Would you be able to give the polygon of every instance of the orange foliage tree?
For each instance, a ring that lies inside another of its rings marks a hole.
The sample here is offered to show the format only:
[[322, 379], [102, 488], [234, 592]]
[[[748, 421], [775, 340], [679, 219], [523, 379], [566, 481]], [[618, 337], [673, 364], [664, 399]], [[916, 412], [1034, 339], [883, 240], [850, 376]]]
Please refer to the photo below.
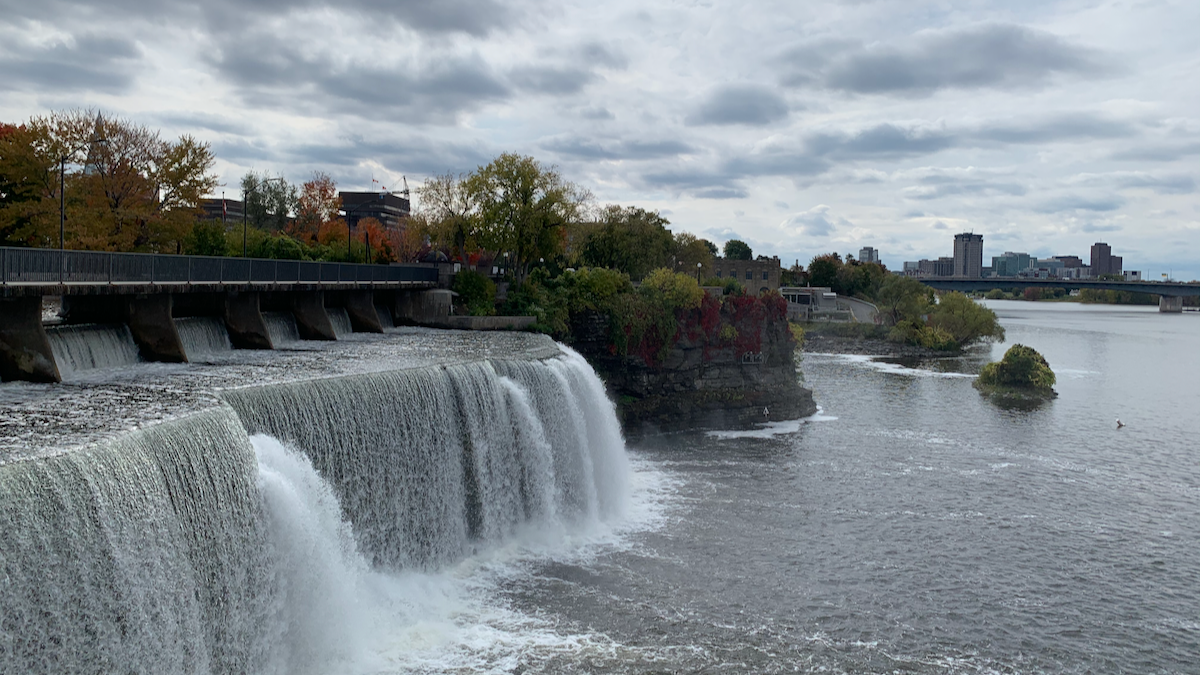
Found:
[[313, 177], [302, 185], [299, 198], [296, 219], [288, 226], [289, 234], [295, 238], [306, 243], [321, 242], [323, 231], [327, 240], [331, 237], [330, 224], [338, 223], [344, 231], [344, 224], [339, 217], [341, 202], [336, 183], [329, 175], [323, 172], [314, 172]]

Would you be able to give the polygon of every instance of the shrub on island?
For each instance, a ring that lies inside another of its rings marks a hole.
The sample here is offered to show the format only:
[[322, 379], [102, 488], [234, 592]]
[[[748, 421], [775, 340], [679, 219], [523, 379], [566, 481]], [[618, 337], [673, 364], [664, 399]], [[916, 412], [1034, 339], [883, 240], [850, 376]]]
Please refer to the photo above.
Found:
[[1016, 343], [1008, 350], [1000, 361], [985, 365], [975, 383], [976, 388], [986, 394], [1025, 398], [1051, 398], [1057, 395], [1053, 389], [1056, 377], [1044, 357], [1033, 348]]

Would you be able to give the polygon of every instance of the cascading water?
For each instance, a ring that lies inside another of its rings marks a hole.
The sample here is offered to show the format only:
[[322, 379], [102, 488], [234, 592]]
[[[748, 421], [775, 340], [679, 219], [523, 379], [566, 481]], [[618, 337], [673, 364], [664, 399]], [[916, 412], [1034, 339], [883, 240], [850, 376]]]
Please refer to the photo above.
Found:
[[45, 329], [57, 364], [63, 377], [68, 378], [81, 371], [122, 366], [137, 363], [140, 359], [138, 348], [127, 325], [123, 324], [79, 324], [51, 326]]
[[395, 326], [391, 312], [386, 307], [376, 306], [375, 309], [381, 325], [385, 329], [396, 327]]
[[301, 341], [294, 316], [289, 312], [263, 312], [262, 314], [268, 333], [273, 345], [277, 348]]
[[336, 336], [340, 338], [347, 335], [351, 334], [353, 331], [352, 325], [347, 312], [343, 307], [327, 307], [326, 311], [334, 330]]
[[530, 530], [550, 535], [592, 525], [619, 511], [624, 498], [624, 448], [613, 410], [593, 372], [575, 353], [564, 350], [558, 357], [526, 361], [485, 361], [347, 376], [225, 391], [226, 404], [59, 455], [0, 464], [0, 672], [324, 672], [360, 659], [382, 622], [420, 625], [447, 602], [444, 589], [421, 588], [398, 577], [436, 570]]
[[216, 317], [201, 317], [175, 317], [174, 322], [182, 344], [189, 359], [193, 361], [230, 352], [232, 348], [230, 337], [223, 320]]

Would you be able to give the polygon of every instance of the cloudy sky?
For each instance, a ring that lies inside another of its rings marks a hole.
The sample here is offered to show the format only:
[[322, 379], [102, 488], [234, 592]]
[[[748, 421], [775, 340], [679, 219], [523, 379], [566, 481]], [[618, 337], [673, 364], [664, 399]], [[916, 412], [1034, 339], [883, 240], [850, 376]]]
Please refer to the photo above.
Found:
[[740, 237], [759, 252], [806, 264], [815, 254], [876, 246], [887, 264], [951, 254], [954, 232], [983, 233], [986, 258], [1007, 250], [1087, 256], [1091, 242], [1107, 240], [1129, 269], [1200, 279], [1200, 4], [1192, 0], [1067, 1], [1045, 0], [878, 0], [609, 2], [469, 0], [207, 0], [203, 2], [0, 0], [0, 120], [15, 122], [56, 109], [95, 107], [176, 136], [185, 132], [212, 143], [229, 197], [246, 169], [277, 171], [297, 182], [325, 170], [345, 189], [370, 189], [373, 177], [394, 190], [404, 175], [414, 187], [430, 174], [471, 170], [504, 151], [533, 155], [591, 190], [599, 200], [660, 210], [680, 229], [720, 242]]

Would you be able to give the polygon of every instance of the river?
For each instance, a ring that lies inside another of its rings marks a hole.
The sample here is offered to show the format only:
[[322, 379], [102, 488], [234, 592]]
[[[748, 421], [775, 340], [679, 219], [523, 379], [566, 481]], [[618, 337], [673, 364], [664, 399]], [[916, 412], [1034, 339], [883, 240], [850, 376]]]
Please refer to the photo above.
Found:
[[[664, 526], [632, 536], [633, 545], [584, 564], [548, 562], [506, 588], [506, 597], [517, 606], [577, 631], [604, 635], [623, 648], [607, 654], [563, 654], [547, 672], [1140, 673], [1196, 672], [1200, 658], [1200, 393], [1200, 315], [1161, 315], [1153, 308], [990, 301], [1007, 331], [1007, 341], [959, 358], [909, 367], [838, 355], [804, 355], [803, 371], [823, 411], [811, 421], [750, 433], [681, 435], [637, 444], [630, 454], [663, 485]], [[1058, 375], [1058, 398], [1033, 410], [1001, 409], [976, 393], [970, 376], [1016, 342], [1041, 351]]]
[[[58, 335], [62, 355], [79, 369], [65, 385], [0, 384], [0, 673], [66, 671], [344, 673], [1191, 673], [1200, 661], [1200, 466], [1197, 462], [1200, 315], [1162, 315], [1152, 308], [994, 301], [1008, 340], [953, 359], [903, 365], [837, 354], [804, 354], [802, 371], [823, 410], [812, 418], [743, 431], [680, 434], [635, 442], [624, 450], [598, 381], [577, 356], [535, 336], [399, 331], [271, 352], [232, 352], [223, 340], [202, 339], [206, 363], [163, 365], [117, 359], [129, 337], [117, 329]], [[1058, 398], [1030, 409], [1000, 408], [972, 389], [973, 374], [1016, 341], [1041, 351], [1058, 375]]]

